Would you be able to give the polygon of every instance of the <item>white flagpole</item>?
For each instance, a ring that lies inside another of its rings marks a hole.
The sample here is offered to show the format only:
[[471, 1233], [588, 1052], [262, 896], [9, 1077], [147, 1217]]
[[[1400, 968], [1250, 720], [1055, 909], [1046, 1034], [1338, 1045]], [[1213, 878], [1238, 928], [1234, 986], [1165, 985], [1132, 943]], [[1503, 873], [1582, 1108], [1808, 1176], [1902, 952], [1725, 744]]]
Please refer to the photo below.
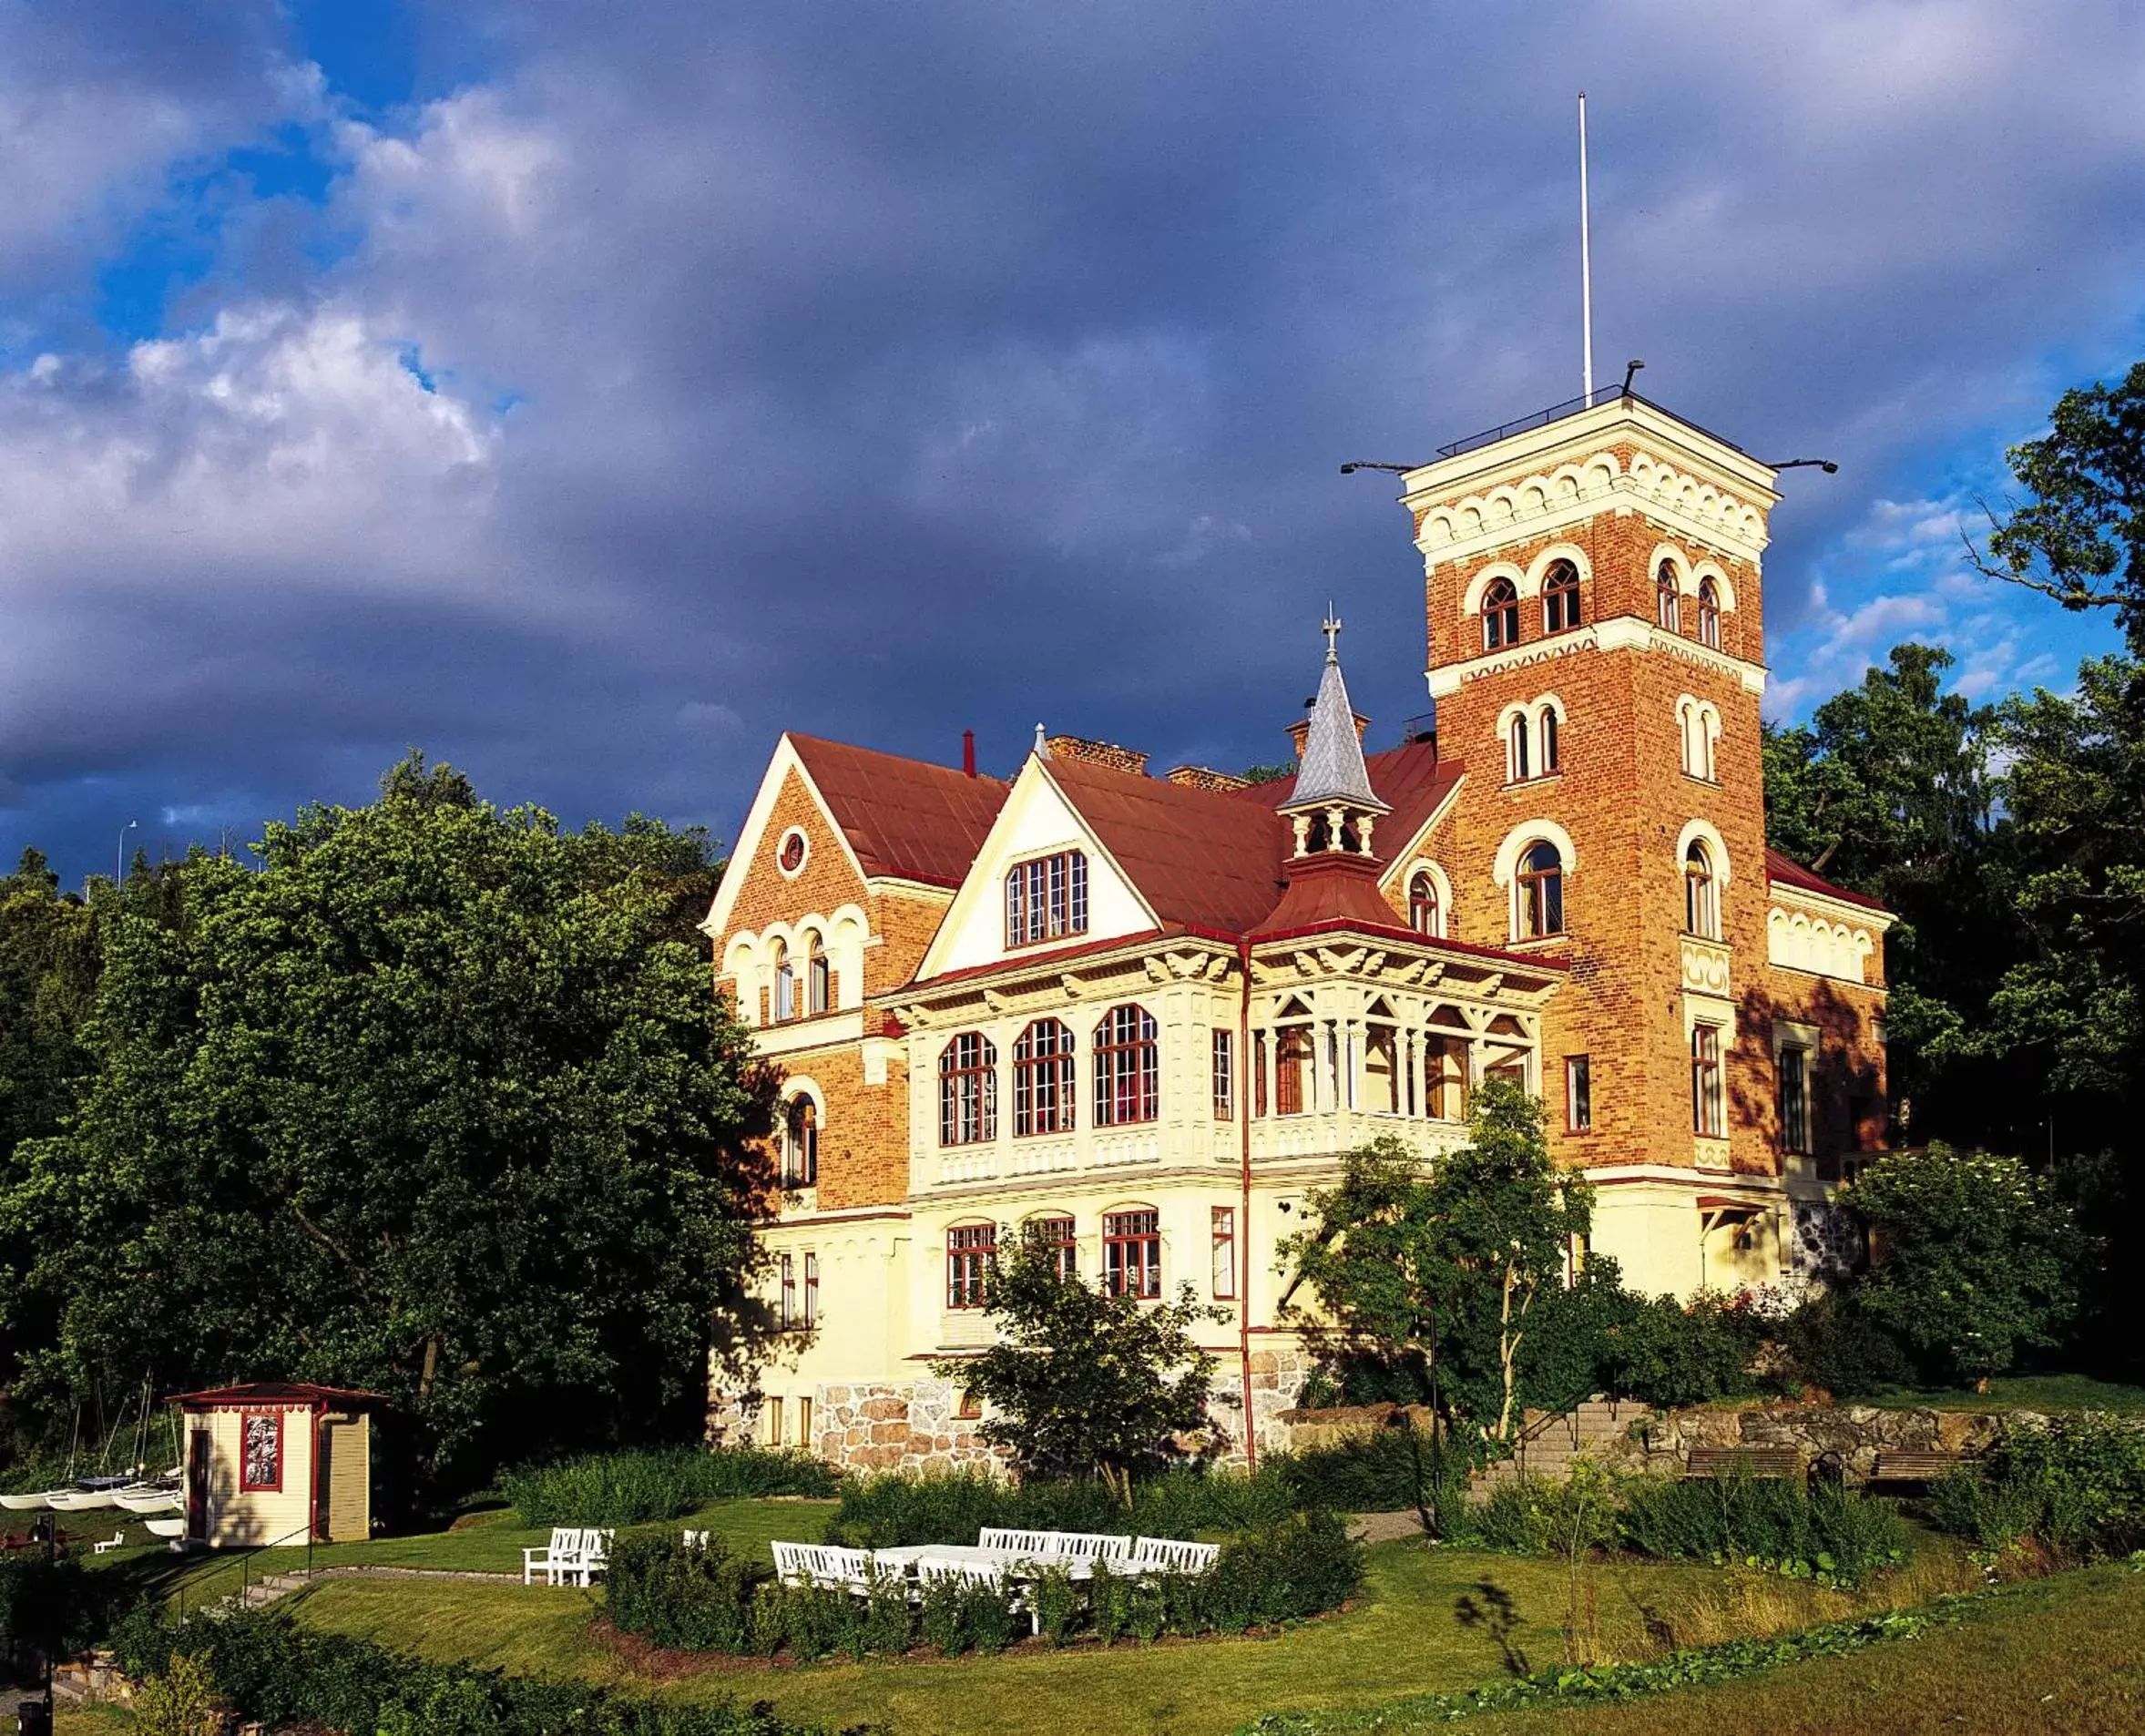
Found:
[[1589, 403], [1594, 390], [1592, 343], [1590, 251], [1586, 125], [1586, 96], [1582, 89], [1578, 97], [1582, 285], [1583, 389], [1586, 398]]

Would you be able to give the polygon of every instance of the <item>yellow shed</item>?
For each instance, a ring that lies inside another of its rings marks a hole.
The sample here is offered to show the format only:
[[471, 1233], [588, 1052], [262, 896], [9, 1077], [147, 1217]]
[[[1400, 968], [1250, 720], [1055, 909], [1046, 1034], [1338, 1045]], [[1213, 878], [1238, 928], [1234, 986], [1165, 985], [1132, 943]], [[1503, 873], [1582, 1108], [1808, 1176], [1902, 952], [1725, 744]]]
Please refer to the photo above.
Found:
[[189, 1542], [216, 1548], [363, 1540], [371, 1535], [372, 1412], [383, 1402], [377, 1394], [299, 1383], [253, 1383], [173, 1396], [185, 1422], [185, 1534]]

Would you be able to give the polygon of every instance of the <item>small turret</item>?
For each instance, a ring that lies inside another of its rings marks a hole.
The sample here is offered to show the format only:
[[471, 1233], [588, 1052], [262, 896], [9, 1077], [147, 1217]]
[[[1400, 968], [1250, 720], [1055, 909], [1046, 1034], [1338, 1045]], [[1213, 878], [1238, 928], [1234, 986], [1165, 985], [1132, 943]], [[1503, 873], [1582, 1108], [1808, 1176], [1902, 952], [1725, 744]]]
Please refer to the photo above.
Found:
[[1322, 627], [1328, 641], [1325, 663], [1312, 710], [1301, 762], [1290, 799], [1278, 809], [1294, 822], [1296, 857], [1331, 852], [1371, 856], [1374, 822], [1391, 811], [1372, 790], [1358, 730], [1337, 656], [1337, 638], [1342, 623], [1330, 613]]

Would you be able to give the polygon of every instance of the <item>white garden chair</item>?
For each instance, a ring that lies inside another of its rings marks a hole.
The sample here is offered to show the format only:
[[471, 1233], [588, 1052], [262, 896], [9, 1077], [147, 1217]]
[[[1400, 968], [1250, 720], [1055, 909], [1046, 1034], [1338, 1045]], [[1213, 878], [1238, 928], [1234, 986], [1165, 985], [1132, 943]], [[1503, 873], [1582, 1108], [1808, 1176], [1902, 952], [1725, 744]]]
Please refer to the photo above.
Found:
[[682, 1545], [689, 1550], [707, 1551], [711, 1533], [708, 1530], [697, 1530], [688, 1528], [682, 1531]]
[[100, 1556], [124, 1546], [126, 1539], [126, 1531], [122, 1528], [108, 1540], [96, 1542], [93, 1546], [93, 1554]]
[[583, 1587], [590, 1585], [595, 1578], [607, 1572], [608, 1549], [616, 1536], [615, 1528], [586, 1528], [581, 1535], [581, 1549], [577, 1557], [564, 1568], [568, 1583]]
[[532, 1584], [536, 1573], [542, 1572], [547, 1586], [557, 1586], [567, 1561], [577, 1557], [582, 1551], [582, 1531], [577, 1527], [554, 1527], [546, 1547], [524, 1548], [524, 1585]]
[[787, 1586], [840, 1587], [860, 1594], [869, 1594], [872, 1579], [872, 1558], [869, 1552], [830, 1546], [776, 1541], [771, 1545], [779, 1579]]

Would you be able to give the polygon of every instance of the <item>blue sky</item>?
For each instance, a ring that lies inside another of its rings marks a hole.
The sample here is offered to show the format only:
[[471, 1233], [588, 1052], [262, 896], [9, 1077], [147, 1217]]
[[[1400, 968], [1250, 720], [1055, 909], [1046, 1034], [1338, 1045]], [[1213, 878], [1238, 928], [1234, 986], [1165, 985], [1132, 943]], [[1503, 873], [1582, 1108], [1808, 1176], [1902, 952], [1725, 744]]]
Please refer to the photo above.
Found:
[[250, 837], [306, 800], [361, 801], [406, 745], [466, 766], [488, 793], [581, 820], [640, 810], [732, 832], [776, 733], [792, 727], [950, 761], [973, 727], [987, 766], [1008, 768], [1037, 722], [1224, 766], [1272, 757], [1315, 669], [1326, 598], [1342, 608], [1351, 686], [1379, 739], [1424, 709], [1419, 566], [1384, 480], [1336, 474], [1346, 458], [1417, 459], [1444, 441], [1569, 395], [1578, 384], [1572, 93], [1590, 91], [1599, 370], [1643, 355], [1650, 394], [1764, 456], [1833, 456], [1841, 474], [1791, 473], [1766, 565], [1772, 713], [1799, 716], [1907, 636], [1951, 645], [1976, 698], [2068, 675], [2111, 634], [1965, 572], [1958, 543], [2059, 391], [2145, 355], [2145, 10], [2133, 0], [1825, 0], [1772, 9], [1665, 1], [1439, 9], [1098, 3], [1081, 6], [377, 4], [0, 4], [0, 850], [41, 844], [70, 879], [107, 870], [125, 822], [154, 851]]

